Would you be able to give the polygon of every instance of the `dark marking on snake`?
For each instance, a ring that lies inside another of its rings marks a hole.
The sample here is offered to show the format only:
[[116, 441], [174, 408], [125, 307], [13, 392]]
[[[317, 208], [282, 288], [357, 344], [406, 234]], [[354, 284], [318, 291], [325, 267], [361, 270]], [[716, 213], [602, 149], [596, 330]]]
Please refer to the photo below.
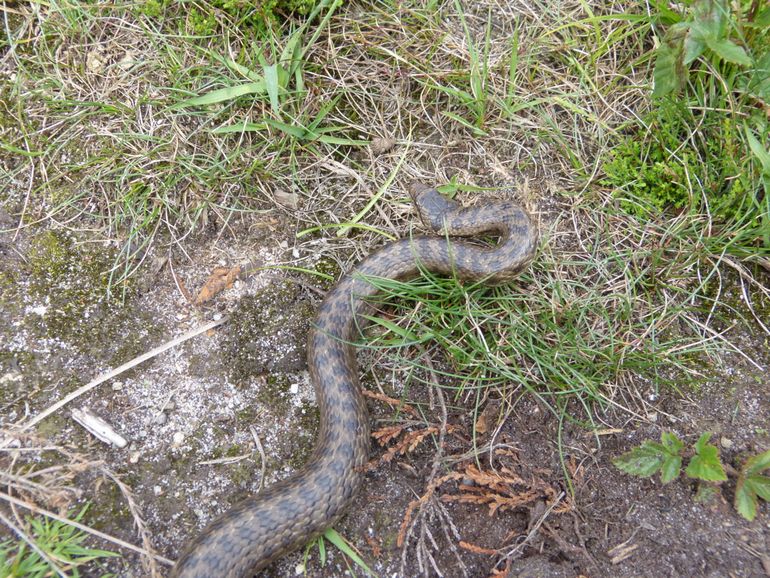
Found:
[[[365, 279], [375, 277], [405, 280], [416, 277], [422, 269], [443, 275], [454, 275], [461, 280], [497, 284], [509, 282], [529, 263], [535, 254], [538, 236], [536, 228], [526, 211], [513, 202], [493, 201], [466, 208], [424, 185], [413, 183], [409, 192], [424, 222], [437, 236], [417, 236], [392, 242], [367, 257], [329, 291], [321, 305], [314, 325], [309, 335], [308, 364], [320, 411], [321, 423], [315, 450], [305, 466], [288, 478], [243, 501], [207, 526], [186, 548], [170, 575], [179, 578], [241, 578], [253, 575], [280, 557], [305, 544], [338, 520], [360, 485], [369, 453], [370, 439], [368, 415], [360, 388], [353, 344], [361, 327], [359, 316], [369, 311], [367, 300], [378, 290]], [[500, 237], [496, 245], [489, 247], [449, 238], [485, 234]]]

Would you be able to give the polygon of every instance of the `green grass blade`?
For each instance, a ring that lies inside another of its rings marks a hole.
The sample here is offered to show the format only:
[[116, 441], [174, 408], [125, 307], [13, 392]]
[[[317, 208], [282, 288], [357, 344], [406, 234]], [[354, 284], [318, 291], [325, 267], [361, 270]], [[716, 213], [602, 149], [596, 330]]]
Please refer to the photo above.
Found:
[[196, 97], [171, 105], [168, 109], [176, 109], [197, 106], [205, 106], [230, 101], [245, 95], [254, 94], [265, 94], [266, 90], [266, 85], [263, 79], [257, 82], [253, 82], [212, 91], [200, 96]]

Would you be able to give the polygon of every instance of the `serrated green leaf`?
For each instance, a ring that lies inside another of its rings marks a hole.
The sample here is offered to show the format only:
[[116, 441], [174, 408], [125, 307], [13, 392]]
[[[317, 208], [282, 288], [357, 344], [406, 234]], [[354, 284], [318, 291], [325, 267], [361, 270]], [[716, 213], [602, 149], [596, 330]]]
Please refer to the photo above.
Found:
[[678, 456], [667, 458], [662, 465], [661, 470], [661, 480], [663, 484], [667, 484], [677, 478], [680, 473], [682, 462], [682, 458]]
[[653, 96], [658, 97], [664, 96], [676, 91], [682, 86], [686, 77], [686, 74], [682, 66], [682, 48], [680, 43], [672, 47], [664, 43], [658, 48], [655, 66], [653, 74], [654, 83], [653, 90]]
[[712, 436], [712, 432], [704, 432], [699, 438], [695, 445], [695, 449], [696, 453], [700, 454], [700, 453], [711, 444], [708, 443]]
[[756, 517], [758, 502], [756, 494], [749, 489], [745, 484], [745, 480], [739, 479], [737, 484], [734, 502], [734, 506], [738, 513], [746, 519], [751, 521]]
[[758, 475], [750, 475], [746, 480], [746, 483], [753, 492], [766, 501], [770, 501], [770, 477]]
[[715, 38], [707, 37], [705, 40], [708, 47], [718, 56], [725, 61], [744, 66], [751, 66], [752, 60], [743, 48], [731, 41], [725, 38]]
[[661, 435], [661, 443], [671, 455], [679, 455], [684, 447], [684, 443], [672, 432], [666, 432], [664, 431]]
[[699, 483], [697, 489], [696, 494], [694, 500], [699, 503], [706, 504], [713, 503], [720, 494], [717, 488], [711, 484]]
[[616, 458], [612, 461], [615, 466], [624, 472], [642, 477], [650, 477], [660, 470], [667, 458], [667, 453], [661, 445], [646, 440], [643, 444]]
[[690, 477], [707, 481], [725, 481], [727, 478], [719, 458], [717, 447], [707, 442], [711, 437], [710, 431], [702, 434], [695, 446], [696, 454], [690, 461], [686, 470], [686, 474]]

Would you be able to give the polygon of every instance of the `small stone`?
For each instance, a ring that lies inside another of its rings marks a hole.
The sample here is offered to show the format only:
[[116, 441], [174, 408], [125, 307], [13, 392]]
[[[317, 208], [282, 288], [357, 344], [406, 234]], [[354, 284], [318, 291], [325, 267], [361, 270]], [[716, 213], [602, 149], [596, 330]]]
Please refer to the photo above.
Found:
[[304, 564], [298, 564], [295, 568], [295, 575], [298, 576], [305, 574], [306, 569]]
[[0, 385], [3, 385], [7, 383], [19, 382], [23, 381], [23, 376], [21, 373], [14, 371], [10, 371], [0, 377]]
[[277, 202], [282, 205], [294, 209], [298, 208], [299, 203], [299, 196], [295, 193], [278, 190], [274, 192], [274, 197]]
[[280, 240], [279, 246], [283, 249], [288, 249], [288, 243], [286, 240], [282, 240], [281, 242]]
[[129, 463], [134, 464], [138, 463], [139, 460], [141, 456], [141, 452], [139, 451], [135, 451], [130, 454], [129, 459]]
[[721, 446], [725, 449], [731, 449], [734, 445], [734, 441], [724, 436], [720, 438], [720, 442]]
[[170, 401], [163, 407], [163, 411], [170, 412], [176, 409], [176, 406], [174, 401]]
[[658, 418], [658, 413], [656, 412], [651, 412], [649, 413], [648, 413], [647, 417], [650, 421], [654, 423], [657, 422]]
[[174, 445], [177, 445], [175, 446], [181, 445], [184, 440], [185, 436], [182, 432], [174, 432], [172, 440]]
[[397, 141], [395, 139], [388, 137], [376, 137], [371, 141], [370, 146], [371, 149], [374, 154], [377, 155], [383, 154], [395, 146]]
[[163, 490], [162, 489], [160, 486], [157, 485], [153, 487], [153, 494], [156, 496], [160, 496], [163, 494]]
[[123, 385], [124, 385], [122, 381], [117, 380], [112, 383], [112, 390], [115, 391], [119, 391], [123, 389]]
[[296, 383], [292, 383], [290, 386], [289, 390], [292, 395], [295, 395], [299, 393], [299, 384]]
[[168, 418], [166, 413], [162, 412], [160, 412], [160, 413], [154, 416], [152, 422], [155, 425], [163, 425], [167, 422]]

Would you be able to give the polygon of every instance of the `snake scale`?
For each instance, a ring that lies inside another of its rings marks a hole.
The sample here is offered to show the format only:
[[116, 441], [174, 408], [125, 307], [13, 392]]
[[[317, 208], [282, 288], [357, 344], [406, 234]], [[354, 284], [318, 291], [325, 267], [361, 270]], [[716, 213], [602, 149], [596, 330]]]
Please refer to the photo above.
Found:
[[[392, 242], [370, 255], [339, 281], [322, 302], [308, 340], [308, 365], [321, 415], [320, 431], [314, 452], [306, 465], [290, 477], [245, 500], [208, 525], [187, 547], [172, 571], [172, 576], [179, 578], [239, 578], [250, 576], [321, 533], [339, 518], [361, 484], [363, 467], [368, 460], [370, 431], [367, 411], [360, 387], [353, 343], [360, 331], [360, 315], [369, 309], [367, 299], [377, 291], [365, 278], [376, 277], [404, 280], [415, 277], [422, 269], [443, 275], [453, 275], [462, 280], [500, 284], [511, 280], [533, 258], [537, 243], [537, 231], [528, 214], [513, 202], [496, 201], [465, 208], [425, 185], [415, 183], [410, 186], [410, 193], [424, 223], [440, 236], [416, 236]], [[469, 236], [489, 233], [500, 238], [494, 247], [482, 247], [465, 241], [449, 240], [449, 236]]]

